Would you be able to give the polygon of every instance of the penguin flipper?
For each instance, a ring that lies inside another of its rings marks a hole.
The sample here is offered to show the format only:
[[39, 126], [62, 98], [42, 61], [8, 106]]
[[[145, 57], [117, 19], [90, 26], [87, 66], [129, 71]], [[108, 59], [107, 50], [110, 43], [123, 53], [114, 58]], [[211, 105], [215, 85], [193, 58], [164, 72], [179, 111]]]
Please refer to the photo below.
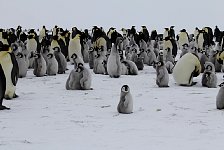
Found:
[[11, 79], [14, 86], [16, 86], [18, 80], [19, 74], [19, 69], [17, 61], [14, 54], [13, 53], [9, 53], [11, 57], [11, 59], [13, 66], [11, 73]]

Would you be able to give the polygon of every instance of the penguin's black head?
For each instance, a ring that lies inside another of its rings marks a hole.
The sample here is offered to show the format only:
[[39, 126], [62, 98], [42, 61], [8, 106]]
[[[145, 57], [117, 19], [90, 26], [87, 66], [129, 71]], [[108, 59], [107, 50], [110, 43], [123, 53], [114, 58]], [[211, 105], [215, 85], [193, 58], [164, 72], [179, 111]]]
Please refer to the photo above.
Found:
[[159, 56], [163, 56], [163, 52], [161, 50], [159, 53]]
[[84, 70], [84, 65], [82, 63], [78, 63], [77, 68], [79, 73], [80, 72]]
[[2, 37], [3, 39], [7, 39], [8, 37], [8, 33], [6, 32], [2, 32]]
[[11, 47], [13, 51], [16, 51], [18, 48], [17, 44], [12, 44]]
[[164, 62], [162, 61], [160, 61], [156, 63], [157, 67], [158, 65], [159, 67], [164, 65]]
[[23, 58], [24, 55], [22, 54], [24, 53], [18, 52], [16, 56], [19, 58]]
[[89, 50], [89, 52], [93, 52], [94, 51], [93, 47], [90, 47]]
[[1, 27], [0, 30], [0, 32], [3, 32], [4, 31]]
[[40, 53], [36, 53], [35, 55], [34, 53], [34, 58], [37, 59], [39, 59], [41, 57]]
[[96, 54], [95, 57], [95, 58], [99, 58], [100, 56], [100, 54]]
[[186, 29], [182, 29], [182, 30], [179, 31], [181, 32], [186, 32]]
[[129, 92], [129, 86], [127, 85], [123, 85], [121, 89], [121, 91], [126, 93]]
[[171, 49], [169, 47], [165, 49], [167, 52], [170, 52]]
[[211, 65], [207, 65], [205, 69], [209, 71], [212, 71], [212, 66]]
[[72, 54], [71, 58], [76, 59], [77, 58], [77, 54], [75, 53], [73, 54]]
[[30, 39], [34, 38], [34, 35], [30, 34], [29, 36], [28, 34], [28, 39]]
[[48, 53], [50, 54], [47, 54], [47, 56], [49, 59], [53, 58], [53, 54], [52, 53]]
[[5, 44], [3, 44], [0, 40], [0, 51], [8, 51], [10, 47], [9, 45]]
[[221, 87], [224, 87], [224, 82], [219, 85], [217, 86]]
[[168, 32], [169, 28], [164, 28], [166, 32], [167, 30]]
[[61, 52], [60, 47], [55, 47], [52, 49], [56, 52], [60, 52], [60, 50]]
[[53, 35], [53, 40], [58, 40], [58, 36], [56, 34], [54, 37]]
[[186, 47], [190, 46], [186, 43], [185, 43], [181, 46]]
[[169, 35], [167, 38], [166, 36], [164, 40], [166, 41], [170, 40], [170, 39]]

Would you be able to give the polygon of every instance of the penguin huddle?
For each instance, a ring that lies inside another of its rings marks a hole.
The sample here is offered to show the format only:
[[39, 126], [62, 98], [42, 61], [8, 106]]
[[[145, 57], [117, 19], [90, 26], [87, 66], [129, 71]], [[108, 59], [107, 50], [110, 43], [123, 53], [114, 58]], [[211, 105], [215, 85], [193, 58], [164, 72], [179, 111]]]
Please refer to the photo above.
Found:
[[[28, 69], [33, 69], [33, 73], [36, 77], [51, 76], [59, 74], [66, 74], [68, 63], [74, 66], [69, 75], [65, 84], [65, 90], [93, 90], [92, 85], [92, 80], [91, 69], [93, 69], [93, 73], [98, 74], [107, 75], [111, 78], [119, 78], [124, 75], [138, 75], [146, 66], [153, 66], [155, 70], [156, 76], [155, 84], [160, 88], [169, 86], [170, 73], [177, 85], [184, 86], [192, 86], [197, 83], [193, 81], [193, 77], [197, 77], [202, 73], [201, 85], [212, 89], [217, 87], [217, 79], [216, 72], [222, 72], [224, 57], [224, 50], [223, 46], [224, 36], [223, 32], [216, 36], [217, 44], [213, 40], [214, 36], [211, 28], [205, 27], [200, 30], [197, 27], [194, 34], [189, 35], [185, 29], [180, 30], [179, 34], [175, 35], [174, 25], [165, 29], [164, 34], [157, 34], [157, 30], [153, 30], [150, 36], [147, 27], [142, 25], [142, 30], [138, 33], [133, 25], [130, 29], [121, 28], [122, 34], [112, 26], [106, 33], [102, 27], [93, 26], [91, 35], [88, 29], [81, 31], [77, 27], [73, 27], [71, 31], [55, 26], [50, 32], [44, 25], [38, 34], [33, 28], [28, 31], [23, 31], [21, 25], [14, 31], [9, 30], [6, 32], [0, 28], [0, 59], [1, 89], [3, 94], [0, 95], [1, 109], [8, 109], [2, 105], [3, 98], [9, 99], [17, 97], [15, 90], [18, 78], [22, 78], [26, 77]], [[128, 85], [124, 85], [121, 89], [121, 95], [119, 104], [117, 108], [119, 113], [129, 113], [133, 112], [133, 102]], [[216, 33], [218, 31], [216, 26]], [[221, 108], [219, 101], [219, 108]]]

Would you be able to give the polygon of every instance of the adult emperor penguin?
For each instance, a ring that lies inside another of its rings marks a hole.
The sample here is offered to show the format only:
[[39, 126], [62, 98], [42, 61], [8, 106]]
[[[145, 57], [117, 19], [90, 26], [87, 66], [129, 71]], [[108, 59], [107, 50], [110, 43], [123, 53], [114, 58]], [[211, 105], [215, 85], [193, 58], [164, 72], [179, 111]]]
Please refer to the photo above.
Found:
[[167, 53], [166, 49], [167, 50], [168, 47], [171, 51], [174, 58], [175, 58], [177, 54], [177, 49], [178, 51], [176, 41], [170, 37], [166, 37], [164, 40], [163, 53], [164, 60], [166, 60]]
[[34, 64], [34, 69], [33, 74], [37, 76], [38, 77], [42, 77], [46, 74], [47, 68], [46, 62], [44, 58], [41, 53], [37, 53], [35, 54], [34, 55], [34, 59], [35, 57]]
[[1, 84], [2, 88], [0, 88], [3, 92], [3, 90], [6, 92], [2, 93], [4, 95], [5, 99], [10, 99], [18, 97], [15, 93], [17, 81], [18, 81], [19, 71], [18, 64], [15, 57], [14, 53], [11, 52], [11, 49], [9, 45], [3, 44], [1, 41], [0, 44], [0, 66], [2, 71], [1, 72], [3, 72], [5, 77], [4, 78], [2, 73], [1, 74]]
[[175, 32], [174, 27], [176, 26], [170, 26], [170, 33], [169, 34], [172, 39], [175, 39]]
[[174, 79], [178, 85], [187, 86], [191, 86], [195, 84], [197, 83], [193, 82], [193, 77], [197, 77], [201, 72], [201, 65], [199, 59], [195, 54], [191, 53], [187, 53], [179, 59], [174, 67], [173, 71], [173, 75]]
[[156, 71], [157, 75], [156, 80], [156, 84], [160, 87], [170, 87], [168, 86], [169, 80], [169, 76], [166, 66], [165, 66], [163, 61], [160, 61], [156, 63]]
[[169, 28], [164, 28], [165, 30], [163, 34], [163, 40], [167, 37], [169, 37]]
[[81, 36], [80, 34], [76, 34], [76, 36], [74, 38], [70, 39], [68, 49], [69, 56], [70, 62], [73, 64], [74, 63], [72, 58], [71, 58], [74, 53], [79, 56], [79, 57], [83, 59], [82, 52], [81, 54], [81, 49], [80, 36]]
[[56, 75], [58, 72], [58, 63], [53, 53], [49, 53], [48, 55], [47, 53], [47, 75], [51, 76], [52, 75]]
[[47, 33], [46, 28], [44, 25], [40, 31], [39, 36], [39, 40], [40, 44], [42, 40], [46, 35], [46, 31]]
[[16, 59], [18, 64], [19, 70], [19, 78], [21, 78], [26, 77], [28, 69], [28, 65], [26, 61], [25, 55], [21, 52], [18, 52], [16, 55]]
[[[6, 79], [3, 69], [1, 65], [1, 62], [0, 65], [0, 110], [9, 109], [11, 109], [3, 105], [4, 93], [5, 95], [6, 87]], [[0, 53], [0, 58], [1, 56], [1, 51]]]
[[220, 88], [218, 93], [216, 97], [216, 105], [217, 109], [224, 109], [224, 82], [219, 85]]
[[187, 29], [183, 29], [181, 30], [180, 31], [180, 32], [178, 36], [178, 40], [176, 41], [178, 41], [179, 49], [183, 49], [183, 47], [181, 47], [185, 44], [188, 44], [189, 46], [189, 36], [186, 30]]
[[117, 107], [117, 111], [120, 113], [127, 114], [129, 114], [133, 112], [133, 100], [132, 96], [130, 92], [130, 89], [128, 85], [123, 85], [121, 89], [120, 98], [120, 99], [119, 103]]
[[118, 46], [121, 41], [122, 43], [122, 38], [118, 37], [116, 40], [116, 42], [112, 47], [111, 52], [108, 58], [107, 65], [107, 69], [108, 73], [111, 78], [119, 78], [121, 74], [121, 65], [119, 53], [117, 47]]
[[33, 68], [34, 58], [32, 56], [37, 50], [37, 42], [35, 38], [36, 38], [35, 35], [35, 34], [36, 33], [30, 32], [28, 36], [26, 47], [26, 48], [28, 52], [29, 64], [29, 68]]

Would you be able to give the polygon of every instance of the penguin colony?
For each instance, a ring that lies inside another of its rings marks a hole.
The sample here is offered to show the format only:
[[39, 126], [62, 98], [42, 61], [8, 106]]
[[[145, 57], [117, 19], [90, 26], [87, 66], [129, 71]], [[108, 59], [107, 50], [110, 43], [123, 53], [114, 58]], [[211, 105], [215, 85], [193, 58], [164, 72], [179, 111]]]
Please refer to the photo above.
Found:
[[[217, 88], [217, 79], [216, 72], [223, 72], [224, 50], [224, 32], [220, 31], [216, 25], [214, 31], [209, 27], [205, 27], [201, 29], [195, 28], [194, 33], [189, 35], [185, 28], [181, 30], [175, 35], [174, 25], [169, 28], [164, 28], [164, 34], [158, 34], [156, 30], [152, 30], [150, 34], [146, 26], [142, 26], [142, 30], [138, 33], [133, 25], [130, 29], [123, 28], [117, 32], [116, 28], [112, 27], [106, 33], [102, 27], [93, 26], [90, 34], [88, 28], [81, 32], [77, 27], [73, 27], [71, 31], [55, 26], [52, 30], [48, 30], [44, 25], [38, 34], [34, 29], [24, 30], [19, 25], [16, 29], [12, 28], [8, 29], [0, 29], [0, 110], [10, 109], [3, 105], [3, 99], [10, 99], [18, 97], [16, 94], [16, 85], [19, 78], [25, 78], [27, 73], [28, 69], [33, 69], [33, 73], [36, 77], [53, 76], [66, 73], [68, 63], [74, 65], [74, 69], [70, 71], [70, 73], [65, 84], [65, 90], [94, 90], [91, 86], [92, 78], [90, 68], [96, 74], [107, 75], [112, 78], [118, 78], [124, 75], [138, 75], [139, 71], [143, 70], [145, 65], [151, 66], [155, 69], [156, 75], [155, 84], [159, 87], [169, 87], [169, 74], [172, 74], [176, 85], [185, 86], [192, 86], [198, 84], [192, 79], [203, 73], [201, 83], [203, 87], [213, 88]], [[128, 85], [121, 86], [120, 100], [116, 110], [120, 113], [129, 114], [133, 112], [133, 99]], [[221, 87], [216, 98], [217, 109], [224, 109], [224, 97], [223, 82], [219, 86]], [[177, 55], [179, 50], [180, 55]]]

